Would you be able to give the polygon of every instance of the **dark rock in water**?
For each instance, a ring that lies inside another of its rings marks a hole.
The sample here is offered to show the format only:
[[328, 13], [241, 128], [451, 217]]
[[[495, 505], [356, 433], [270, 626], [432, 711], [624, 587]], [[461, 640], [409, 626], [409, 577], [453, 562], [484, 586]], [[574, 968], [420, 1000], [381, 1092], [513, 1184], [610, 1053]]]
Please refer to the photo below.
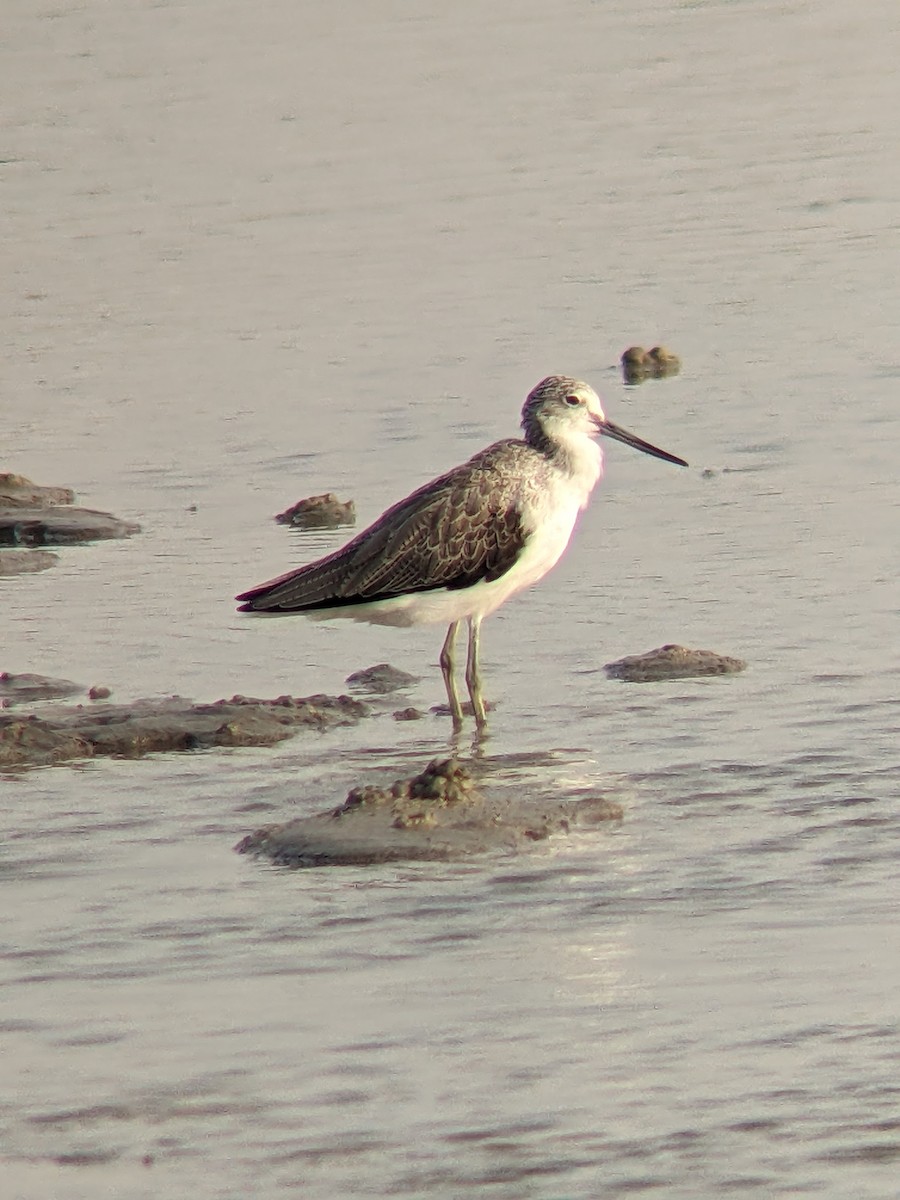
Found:
[[74, 507], [41, 509], [0, 507], [0, 544], [23, 546], [37, 546], [69, 544], [106, 539], [127, 537], [141, 531], [138, 524], [120, 519], [108, 513]]
[[32, 547], [73, 543], [129, 536], [140, 531], [140, 526], [100, 511], [71, 507], [75, 495], [70, 489], [35, 485], [24, 476], [0, 473], [0, 545]]
[[33, 549], [0, 549], [0, 577], [43, 571], [58, 562], [58, 555], [48, 551]]
[[71, 504], [74, 500], [74, 493], [71, 488], [37, 485], [23, 476], [10, 473], [0, 473], [0, 507], [42, 507]]
[[628, 384], [636, 385], [644, 381], [650, 373], [648, 366], [647, 352], [642, 346], [632, 346], [625, 350], [620, 358], [624, 381]]
[[705, 676], [734, 673], [744, 670], [748, 664], [743, 660], [722, 655], [706, 650], [692, 650], [672, 643], [657, 649], [605, 664], [604, 669], [608, 676], [628, 682], [651, 682], [688, 677]]
[[422, 711], [411, 706], [406, 708], [394, 711], [392, 715], [394, 720], [400, 722], [418, 720], [423, 719], [425, 715]]
[[636, 384], [650, 378], [662, 378], [678, 374], [681, 368], [681, 359], [663, 346], [655, 346], [648, 351], [639, 346], [633, 346], [624, 351], [620, 359], [625, 383]]
[[15, 674], [3, 671], [0, 675], [0, 697], [5, 707], [11, 704], [65, 698], [85, 691], [83, 686], [68, 680], [52, 678], [30, 673]]
[[88, 698], [91, 700], [103, 700], [108, 699], [111, 695], [111, 689], [103, 685], [93, 685], [88, 692]]
[[195, 750], [223, 746], [262, 746], [275, 744], [304, 728], [322, 730], [358, 722], [369, 711], [364, 704], [347, 696], [316, 695], [304, 698], [283, 696], [271, 701], [239, 696], [209, 704], [193, 704], [179, 697], [157, 700], [141, 700], [125, 705], [60, 707], [24, 716], [0, 712], [0, 767], [42, 765], [80, 757], [106, 755], [137, 757], [151, 752]]
[[334, 493], [325, 493], [300, 500], [275, 518], [278, 523], [291, 525], [298, 528], [332, 528], [354, 524], [356, 518], [354, 501], [341, 502]]
[[519, 850], [557, 833], [568, 833], [573, 826], [587, 827], [622, 817], [621, 806], [600, 797], [583, 797], [575, 800], [533, 799], [520, 793], [486, 795], [466, 768], [454, 759], [435, 760], [420, 774], [385, 788], [369, 786], [352, 789], [341, 807], [283, 824], [266, 827], [246, 837], [234, 848], [239, 852], [259, 855], [285, 866], [363, 865], [396, 861], [456, 859], [491, 850]]
[[645, 364], [647, 356], [647, 352], [642, 346], [633, 346], [626, 349], [621, 356], [621, 364], [624, 368], [628, 367], [633, 368], [642, 368]]
[[676, 374], [681, 370], [681, 361], [678, 356], [662, 346], [654, 346], [647, 354], [646, 359], [652, 373], [658, 377], [668, 376]]
[[385, 662], [353, 673], [347, 677], [346, 682], [353, 690], [367, 692], [373, 694], [387, 694], [410, 686], [418, 682], [420, 677], [405, 672]]

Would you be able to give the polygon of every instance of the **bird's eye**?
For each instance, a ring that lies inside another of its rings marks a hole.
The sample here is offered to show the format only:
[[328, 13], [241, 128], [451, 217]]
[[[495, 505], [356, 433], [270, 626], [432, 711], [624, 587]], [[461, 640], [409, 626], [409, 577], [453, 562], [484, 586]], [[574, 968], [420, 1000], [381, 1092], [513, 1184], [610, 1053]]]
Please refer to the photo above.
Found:
[[579, 405], [582, 403], [581, 399], [578, 395], [570, 394], [565, 397], [565, 403], [569, 406], [574, 407]]

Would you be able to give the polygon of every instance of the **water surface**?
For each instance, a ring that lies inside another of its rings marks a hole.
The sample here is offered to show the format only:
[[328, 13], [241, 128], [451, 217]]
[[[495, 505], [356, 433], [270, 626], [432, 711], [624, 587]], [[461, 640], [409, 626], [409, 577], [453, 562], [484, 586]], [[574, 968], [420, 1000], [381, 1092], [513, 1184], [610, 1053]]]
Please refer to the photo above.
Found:
[[[445, 720], [396, 724], [387, 710], [356, 728], [257, 750], [56, 768], [3, 779], [2, 1179], [15, 1197], [481, 1196], [513, 1200], [616, 1195], [898, 1197], [898, 906], [897, 436], [898, 106], [895, 6], [874, 0], [861, 18], [841, 3], [744, 3], [378, 4], [35, 4], [12, 0], [5, 15], [3, 124], [5, 469], [76, 488], [82, 501], [143, 523], [140, 538], [70, 550], [42, 576], [2, 581], [1, 666], [111, 685], [116, 697], [340, 692], [350, 671], [385, 659], [422, 677], [401, 702], [425, 709], [443, 697], [435, 663], [443, 632], [243, 620], [233, 613], [233, 593], [339, 544], [347, 533], [292, 536], [270, 518], [299, 497], [330, 489], [355, 499], [361, 521], [492, 439], [514, 433], [523, 395], [548, 372], [584, 375], [605, 395], [613, 419], [692, 462], [688, 472], [609, 446], [607, 477], [555, 574], [484, 626], [485, 688], [497, 705], [483, 753], [503, 779], [520, 769], [523, 786], [600, 790], [625, 807], [622, 825], [509, 857], [445, 865], [286, 873], [234, 855], [231, 846], [252, 827], [336, 803], [360, 780], [391, 781], [450, 749]], [[743, 675], [642, 687], [607, 680], [602, 663], [673, 641], [747, 658]], [[632, 342], [669, 344], [685, 361], [679, 377], [625, 389], [614, 364]]]

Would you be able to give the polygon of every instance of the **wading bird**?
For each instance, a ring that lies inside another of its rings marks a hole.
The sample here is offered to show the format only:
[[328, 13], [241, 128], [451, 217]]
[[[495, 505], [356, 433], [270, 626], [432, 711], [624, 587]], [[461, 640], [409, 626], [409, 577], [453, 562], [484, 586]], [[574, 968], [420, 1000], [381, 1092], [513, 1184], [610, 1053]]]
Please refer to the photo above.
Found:
[[516, 593], [542, 579], [559, 560], [569, 541], [577, 518], [602, 475], [603, 455], [596, 438], [601, 434], [669, 462], [686, 467], [684, 460], [653, 446], [606, 419], [598, 394], [588, 384], [566, 376], [549, 376], [531, 390], [522, 409], [523, 439], [503, 439], [413, 492], [337, 551], [239, 594], [240, 611], [266, 615], [305, 614], [315, 618], [347, 618], [396, 627], [438, 622], [450, 625], [439, 658], [455, 730], [461, 726], [463, 713], [454, 677], [456, 637], [462, 620], [467, 622], [469, 634], [465, 678], [477, 727], [483, 728], [486, 720], [479, 665], [481, 621]]

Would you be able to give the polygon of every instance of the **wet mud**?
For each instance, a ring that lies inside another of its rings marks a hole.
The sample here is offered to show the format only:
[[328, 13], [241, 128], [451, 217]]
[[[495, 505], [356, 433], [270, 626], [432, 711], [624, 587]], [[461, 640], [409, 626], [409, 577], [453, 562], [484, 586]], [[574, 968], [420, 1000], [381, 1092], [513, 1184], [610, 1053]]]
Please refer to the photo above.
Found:
[[5, 549], [0, 546], [0, 577], [33, 573], [45, 570], [59, 562], [58, 555], [49, 551], [36, 549]]
[[101, 756], [136, 758], [156, 751], [190, 751], [219, 747], [274, 745], [304, 729], [323, 731], [337, 726], [354, 724], [370, 712], [366, 704], [347, 696], [316, 695], [303, 698], [284, 696], [271, 700], [236, 697], [207, 704], [194, 704], [179, 697], [137, 701], [129, 704], [56, 707], [30, 713], [0, 712], [0, 768], [48, 765]]
[[432, 761], [421, 773], [384, 787], [368, 786], [353, 789], [338, 808], [257, 830], [243, 839], [234, 849], [289, 867], [311, 867], [373, 864], [396, 861], [454, 860], [489, 851], [521, 851], [552, 836], [568, 834], [575, 827], [586, 828], [622, 818], [621, 806], [598, 795], [563, 798], [535, 795], [535, 789], [495, 787], [488, 778], [475, 778], [474, 770], [452, 758]]
[[0, 707], [6, 708], [14, 704], [65, 698], [81, 693], [86, 690], [82, 685], [66, 679], [59, 679], [31, 673], [13, 673], [0, 671]]
[[737, 673], [747, 668], [747, 661], [706, 650], [696, 650], [673, 644], [668, 644], [660, 648], [605, 664], [603, 669], [609, 677], [627, 682], [657, 682], [688, 677], [697, 677]]

